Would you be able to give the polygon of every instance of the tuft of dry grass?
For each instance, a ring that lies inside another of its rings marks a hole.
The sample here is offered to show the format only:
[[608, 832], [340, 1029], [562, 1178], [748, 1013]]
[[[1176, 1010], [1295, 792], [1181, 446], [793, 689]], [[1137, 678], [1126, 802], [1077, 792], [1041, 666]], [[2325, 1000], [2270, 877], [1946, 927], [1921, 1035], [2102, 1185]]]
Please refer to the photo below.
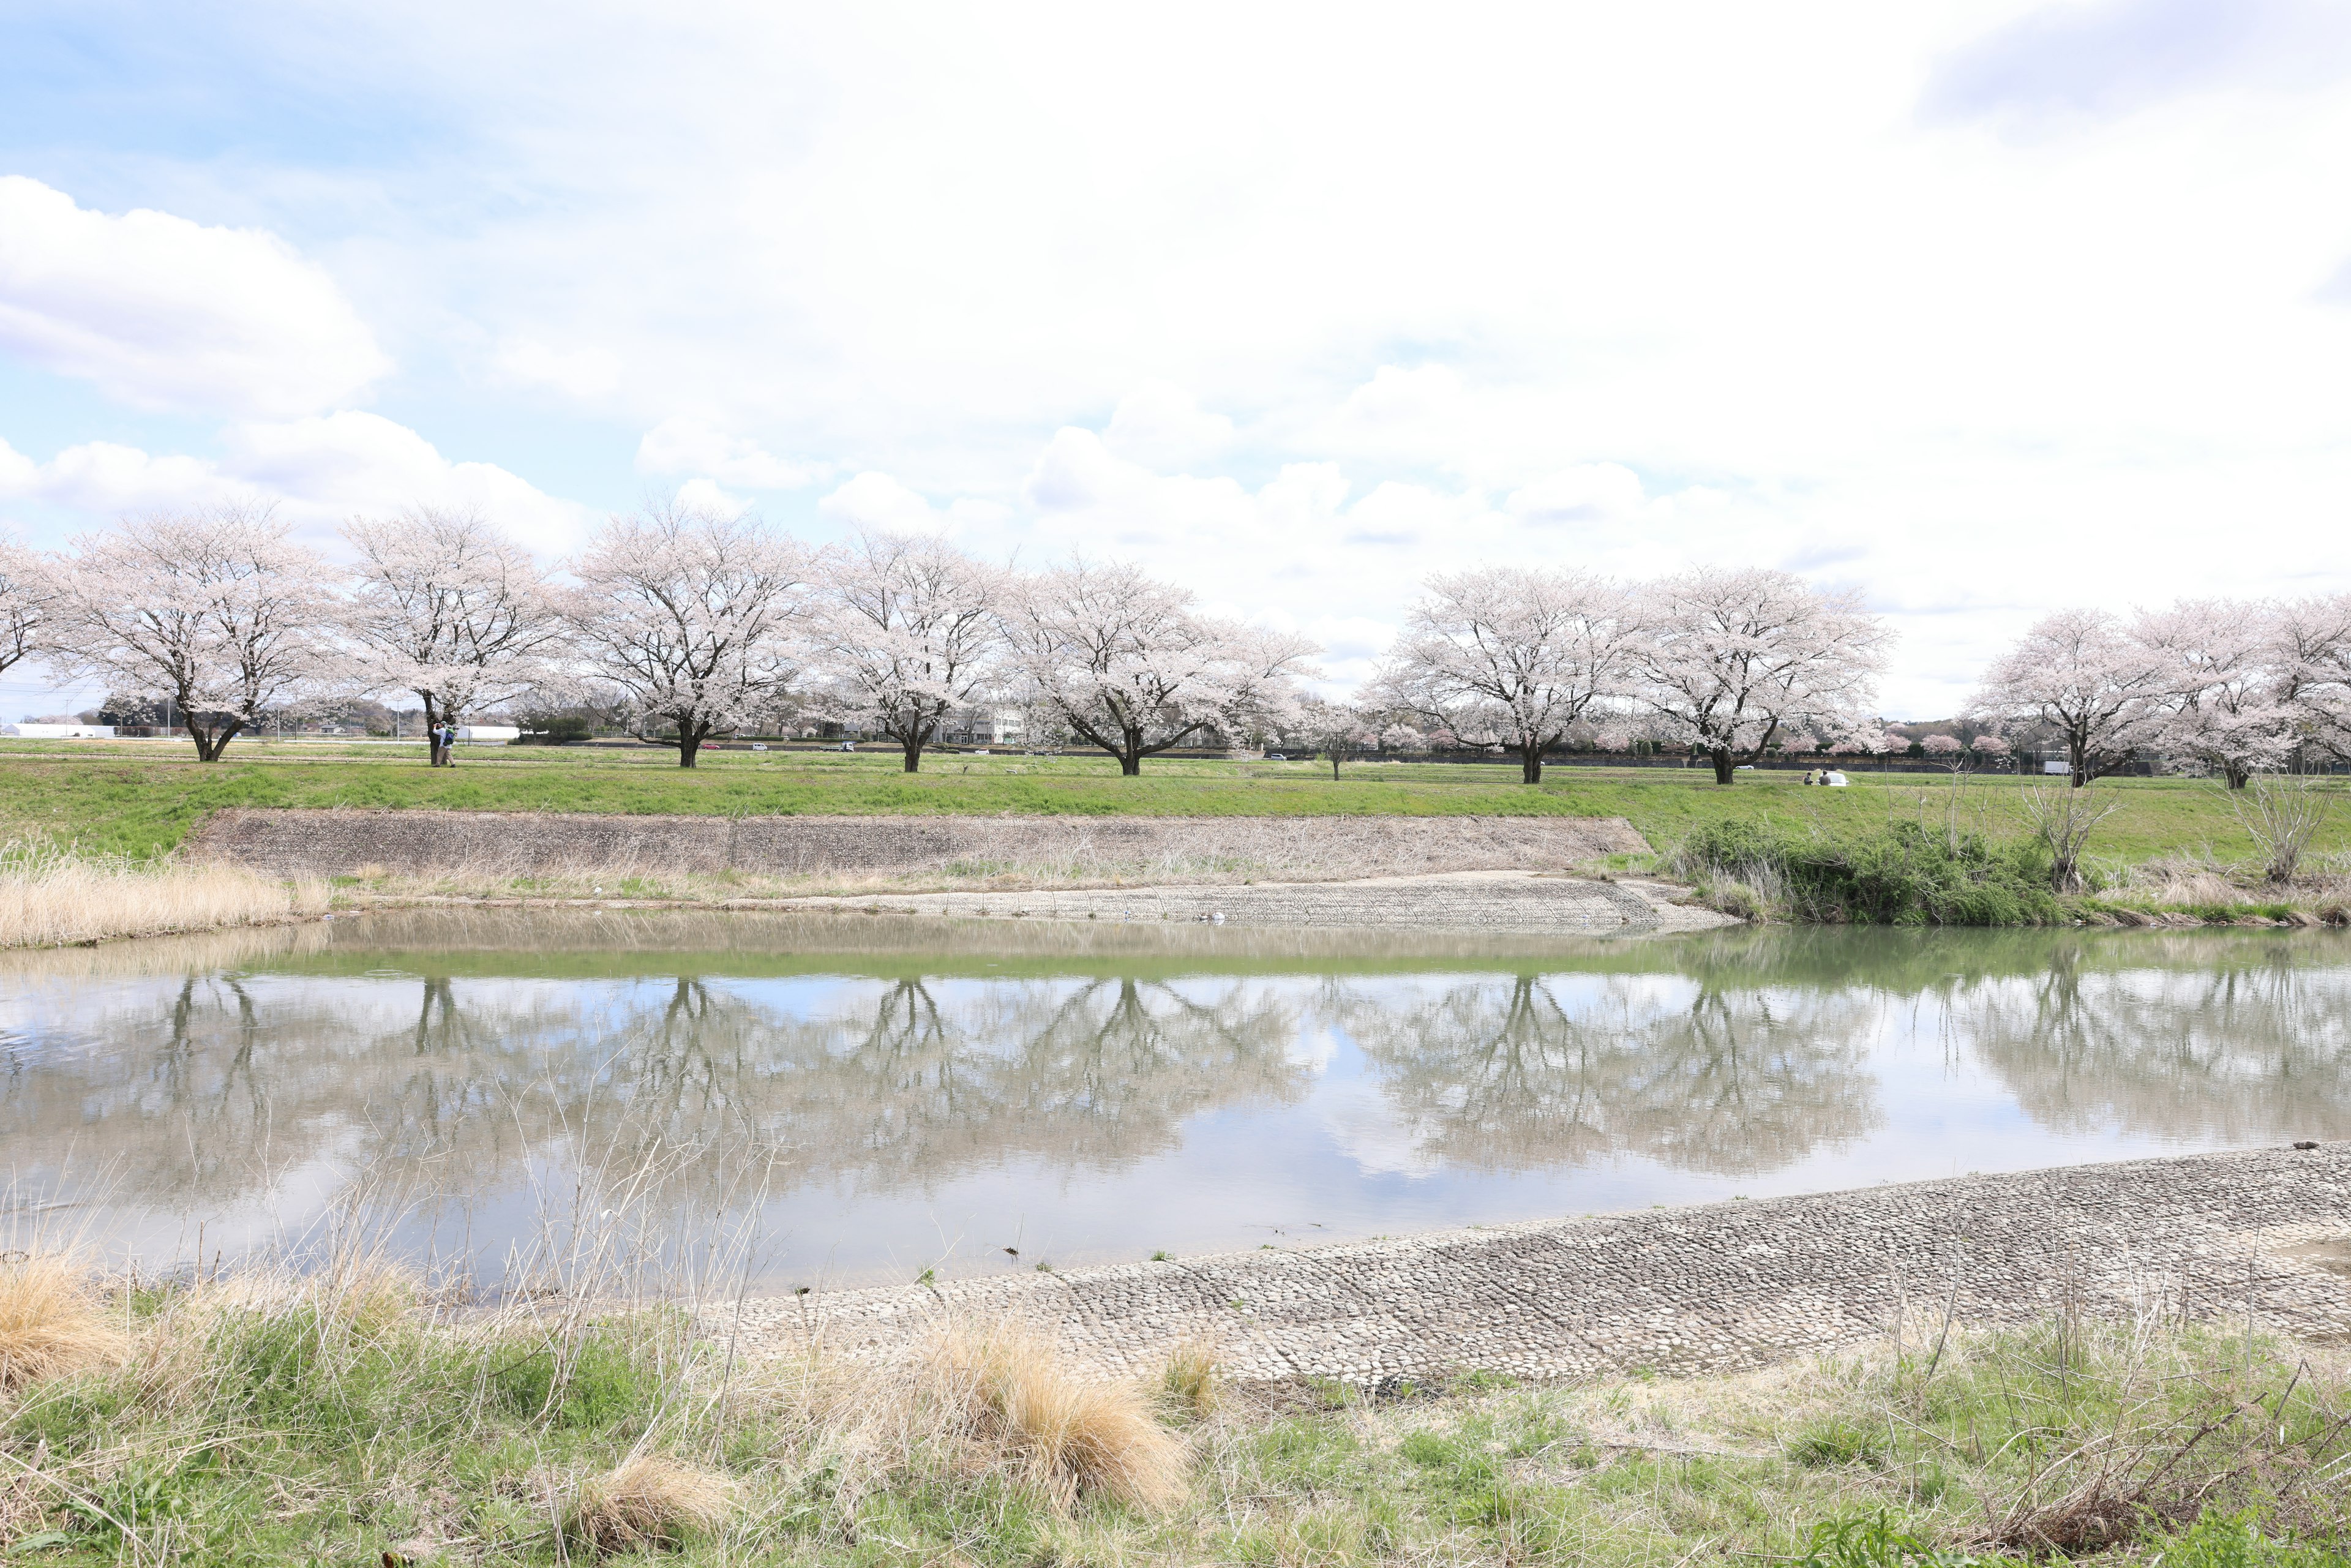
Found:
[[964, 1425], [967, 1436], [1066, 1508], [1082, 1494], [1102, 1494], [1145, 1511], [1172, 1507], [1186, 1496], [1186, 1446], [1156, 1418], [1145, 1391], [1134, 1385], [1092, 1381], [1071, 1367], [1048, 1341], [1015, 1324], [998, 1324], [981, 1328], [949, 1329], [934, 1343], [921, 1370], [930, 1393]]
[[118, 1362], [128, 1351], [130, 1340], [113, 1322], [89, 1272], [65, 1256], [37, 1254], [0, 1264], [0, 1395], [11, 1394], [50, 1378]]
[[319, 915], [328, 908], [329, 890], [319, 880], [286, 881], [234, 866], [136, 862], [124, 856], [82, 856], [46, 844], [15, 841], [0, 845], [0, 948], [62, 946], [121, 937], [211, 930], [232, 926], [272, 924]]
[[568, 1540], [601, 1555], [678, 1545], [689, 1535], [709, 1533], [724, 1523], [734, 1502], [736, 1485], [730, 1478], [657, 1455], [641, 1455], [579, 1484], [563, 1524]]

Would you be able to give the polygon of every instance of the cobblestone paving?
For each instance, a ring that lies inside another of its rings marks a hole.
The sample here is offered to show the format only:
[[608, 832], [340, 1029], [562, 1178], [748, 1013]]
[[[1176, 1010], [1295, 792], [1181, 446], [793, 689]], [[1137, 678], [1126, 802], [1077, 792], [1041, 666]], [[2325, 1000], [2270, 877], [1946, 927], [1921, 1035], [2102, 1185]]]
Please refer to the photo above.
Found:
[[1262, 927], [1434, 928], [1601, 935], [1687, 931], [1736, 923], [1709, 910], [1671, 903], [1684, 889], [1627, 878], [1612, 882], [1508, 870], [1369, 878], [1331, 882], [974, 893], [886, 894], [775, 901], [772, 907], [812, 912], [855, 911], [959, 918], [1024, 918], [1158, 923], [1212, 922]]
[[2065, 1308], [2107, 1316], [2150, 1309], [2260, 1325], [2308, 1340], [2351, 1342], [2351, 1142], [2304, 1150], [2255, 1151], [2080, 1166], [1426, 1235], [1408, 1239], [761, 1300], [741, 1320], [750, 1353], [785, 1353], [820, 1339], [833, 1354], [891, 1356], [943, 1320], [1024, 1319], [1056, 1335], [1064, 1351], [1109, 1375], [1146, 1372], [1188, 1336], [1217, 1341], [1231, 1374], [1245, 1380], [1430, 1378], [1483, 1368], [1545, 1380], [1642, 1369], [1676, 1374], [1740, 1369], [1886, 1333], [1899, 1319], [1925, 1333], [1950, 1304], [1960, 1323], [2024, 1321]]

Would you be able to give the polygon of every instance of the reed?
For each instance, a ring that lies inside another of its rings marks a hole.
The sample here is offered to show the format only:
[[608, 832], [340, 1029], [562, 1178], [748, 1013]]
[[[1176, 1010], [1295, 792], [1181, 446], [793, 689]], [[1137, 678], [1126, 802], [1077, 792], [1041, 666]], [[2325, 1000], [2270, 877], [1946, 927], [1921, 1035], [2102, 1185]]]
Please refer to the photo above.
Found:
[[0, 845], [0, 948], [64, 946], [122, 937], [211, 931], [229, 927], [270, 925], [318, 916], [328, 908], [329, 890], [323, 880], [283, 880], [232, 866], [136, 861], [121, 855], [85, 855], [41, 841], [18, 840]]

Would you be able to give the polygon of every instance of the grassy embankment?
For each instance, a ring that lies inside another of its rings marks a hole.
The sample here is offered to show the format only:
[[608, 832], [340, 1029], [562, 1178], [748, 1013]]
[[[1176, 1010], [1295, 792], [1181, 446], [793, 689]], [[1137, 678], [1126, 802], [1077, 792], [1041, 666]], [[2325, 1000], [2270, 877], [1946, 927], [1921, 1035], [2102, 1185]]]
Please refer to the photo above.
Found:
[[99, 1289], [59, 1263], [0, 1263], [0, 1551], [10, 1562], [193, 1563], [581, 1562], [664, 1546], [684, 1563], [1686, 1563], [1729, 1557], [1850, 1566], [2078, 1555], [2179, 1565], [2345, 1564], [2351, 1408], [2341, 1356], [2223, 1327], [2068, 1322], [1981, 1335], [1925, 1319], [1856, 1352], [1740, 1376], [1529, 1387], [1471, 1375], [1444, 1388], [1238, 1390], [1220, 1382], [1212, 1345], [1187, 1346], [1145, 1385], [1089, 1382], [1014, 1328], [966, 1326], [907, 1363], [748, 1362], [674, 1313], [598, 1318], [551, 1298], [517, 1315], [465, 1318], [439, 1310], [397, 1272], [335, 1267], [311, 1276]]
[[[141, 860], [170, 853], [208, 811], [233, 806], [732, 815], [991, 814], [1218, 816], [1624, 816], [1657, 848], [1666, 865], [1702, 882], [1728, 907], [1831, 918], [2010, 923], [2169, 909], [2193, 918], [2242, 918], [2335, 907], [2350, 890], [2351, 811], [2340, 811], [2314, 844], [2308, 878], [2290, 890], [2258, 887], [2253, 844], [2212, 785], [2187, 780], [2119, 780], [2109, 784], [2122, 808], [2099, 827], [2089, 851], [2090, 898], [2061, 903], [2032, 894], [2036, 873], [2018, 779], [1980, 778], [1959, 786], [1938, 775], [1856, 773], [1850, 789], [1803, 789], [1792, 774], [1755, 773], [1723, 789], [1700, 770], [1554, 768], [1541, 787], [1520, 785], [1512, 765], [1356, 764], [1335, 783], [1321, 764], [1155, 759], [1141, 779], [1121, 779], [1108, 758], [941, 756], [910, 778], [889, 757], [797, 752], [715, 752], [690, 773], [657, 749], [483, 749], [446, 771], [423, 768], [422, 746], [240, 743], [226, 763], [205, 767], [171, 743], [0, 743], [0, 834]], [[652, 897], [757, 896], [814, 889], [723, 877], [644, 882], [614, 891]], [[1810, 867], [1812, 902], [1787, 897], [1802, 875], [1760, 890], [1740, 883], [1738, 854], [1763, 842], [1776, 866]]]

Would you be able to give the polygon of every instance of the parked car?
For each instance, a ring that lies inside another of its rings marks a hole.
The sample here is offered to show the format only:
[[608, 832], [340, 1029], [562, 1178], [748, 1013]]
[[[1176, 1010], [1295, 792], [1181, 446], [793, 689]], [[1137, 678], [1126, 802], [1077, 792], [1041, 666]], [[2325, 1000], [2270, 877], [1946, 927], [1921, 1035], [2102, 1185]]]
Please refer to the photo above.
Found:
[[1290, 760], [1284, 753], [1269, 751], [1265, 754], [1264, 760], [1270, 761], [1285, 761]]

